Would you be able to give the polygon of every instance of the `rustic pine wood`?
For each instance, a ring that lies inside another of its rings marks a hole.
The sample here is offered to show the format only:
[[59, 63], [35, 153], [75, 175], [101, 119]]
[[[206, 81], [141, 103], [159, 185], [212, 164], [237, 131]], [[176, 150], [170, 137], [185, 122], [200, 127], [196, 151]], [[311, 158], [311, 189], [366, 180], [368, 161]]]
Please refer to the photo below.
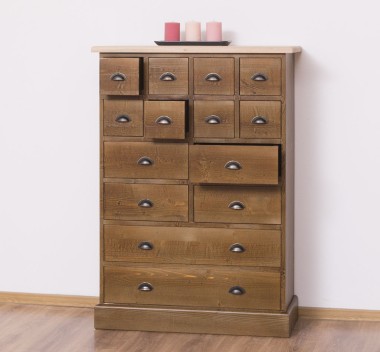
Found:
[[[237, 184], [241, 185], [248, 184], [259, 184], [277, 185], [279, 172], [278, 167], [278, 146], [253, 146], [209, 145], [192, 145], [190, 148], [189, 160], [190, 158], [190, 181], [194, 183], [209, 184]], [[234, 162], [240, 169], [228, 169], [228, 162]]]

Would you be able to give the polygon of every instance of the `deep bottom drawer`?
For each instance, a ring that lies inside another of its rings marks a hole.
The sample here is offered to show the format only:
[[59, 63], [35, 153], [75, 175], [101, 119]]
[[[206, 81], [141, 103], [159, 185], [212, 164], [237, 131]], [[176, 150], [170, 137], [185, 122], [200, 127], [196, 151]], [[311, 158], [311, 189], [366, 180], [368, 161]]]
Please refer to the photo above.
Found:
[[104, 303], [135, 304], [152, 304], [173, 306], [216, 307], [275, 310], [280, 309], [280, 274], [276, 272], [266, 272], [256, 271], [251, 268], [223, 268], [203, 266], [158, 265], [154, 267], [137, 265], [128, 267], [114, 266], [108, 266], [104, 268]]

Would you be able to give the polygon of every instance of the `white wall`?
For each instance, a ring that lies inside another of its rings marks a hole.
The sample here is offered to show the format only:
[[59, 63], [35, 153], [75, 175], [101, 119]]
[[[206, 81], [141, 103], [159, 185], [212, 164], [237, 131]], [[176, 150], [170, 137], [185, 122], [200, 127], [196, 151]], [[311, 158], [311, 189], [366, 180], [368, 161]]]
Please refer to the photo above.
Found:
[[193, 0], [190, 5], [172, 0], [136, 2], [115, 0], [13, 0], [0, 3], [0, 94], [1, 98], [0, 131], [1, 188], [0, 199], [1, 228], [0, 237], [0, 291], [98, 295], [98, 56], [89, 52], [92, 45], [151, 45], [153, 41], [163, 39], [163, 22], [170, 20], [184, 21], [195, 19], [204, 22], [215, 19], [223, 21], [226, 39], [232, 40], [234, 45], [301, 45], [304, 51], [296, 60], [296, 291], [302, 306], [371, 309], [380, 309], [380, 231], [378, 227], [379, 211], [380, 150], [377, 145], [380, 135], [379, 96], [380, 68], [379, 21], [376, 1], [366, 0], [358, 2], [335, 1], [269, 0], [258, 2], [247, 1]]

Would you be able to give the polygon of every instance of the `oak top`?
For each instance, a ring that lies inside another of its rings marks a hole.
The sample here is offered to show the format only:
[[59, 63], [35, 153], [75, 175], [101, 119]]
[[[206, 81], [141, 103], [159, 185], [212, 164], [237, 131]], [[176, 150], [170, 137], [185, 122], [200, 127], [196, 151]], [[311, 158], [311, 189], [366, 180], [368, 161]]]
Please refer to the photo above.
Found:
[[94, 46], [91, 50], [92, 52], [107, 53], [220, 53], [253, 54], [290, 54], [302, 52], [301, 46], [174, 46], [170, 45], [168, 46]]

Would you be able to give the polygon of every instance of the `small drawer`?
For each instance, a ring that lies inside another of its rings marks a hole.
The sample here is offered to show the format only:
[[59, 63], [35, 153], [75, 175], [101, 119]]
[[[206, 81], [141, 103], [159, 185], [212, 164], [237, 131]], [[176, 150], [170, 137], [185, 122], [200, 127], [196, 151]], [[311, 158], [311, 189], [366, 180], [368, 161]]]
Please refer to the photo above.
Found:
[[276, 96], [282, 94], [281, 85], [281, 58], [240, 58], [240, 95], [261, 95]]
[[163, 221], [188, 221], [188, 185], [140, 184], [104, 183], [104, 219], [109, 220], [130, 220]]
[[281, 138], [281, 101], [240, 101], [240, 138]]
[[104, 142], [104, 173], [105, 177], [110, 177], [148, 179], [188, 179], [188, 144], [183, 144], [165, 143], [165, 144], [146, 142]]
[[280, 272], [257, 271], [252, 268], [238, 267], [221, 268], [208, 266], [157, 265], [151, 266], [129, 264], [128, 267], [118, 266], [104, 266], [104, 302], [122, 304], [151, 304], [155, 305], [230, 308], [255, 309], [280, 309]]
[[113, 100], [108, 100], [104, 100], [103, 115], [103, 132], [104, 136], [143, 136], [143, 100], [128, 100], [122, 99]]
[[196, 100], [194, 103], [194, 137], [217, 138], [234, 138], [234, 124], [235, 110], [234, 101], [202, 101]]
[[138, 58], [102, 58], [100, 61], [100, 94], [109, 95], [139, 95], [142, 87], [142, 76], [141, 72], [142, 66], [142, 59]]
[[193, 264], [245, 266], [280, 267], [281, 263], [281, 232], [277, 230], [225, 229], [219, 228], [163, 227], [104, 225], [104, 260], [112, 262], [186, 264]]
[[217, 95], [234, 95], [234, 58], [194, 58], [194, 94]]
[[197, 222], [237, 223], [272, 224], [281, 224], [281, 192], [280, 187], [266, 187], [212, 186], [194, 186], [194, 220]]
[[186, 106], [185, 101], [144, 101], [144, 129], [146, 138], [161, 139], [185, 139], [185, 128]]
[[209, 184], [258, 184], [265, 185], [269, 184], [274, 185], [278, 184], [279, 166], [278, 156], [279, 156], [278, 146], [251, 146], [197, 145], [190, 145], [190, 180], [194, 183]]
[[149, 94], [157, 94], [180, 95], [188, 95], [188, 58], [149, 58]]

